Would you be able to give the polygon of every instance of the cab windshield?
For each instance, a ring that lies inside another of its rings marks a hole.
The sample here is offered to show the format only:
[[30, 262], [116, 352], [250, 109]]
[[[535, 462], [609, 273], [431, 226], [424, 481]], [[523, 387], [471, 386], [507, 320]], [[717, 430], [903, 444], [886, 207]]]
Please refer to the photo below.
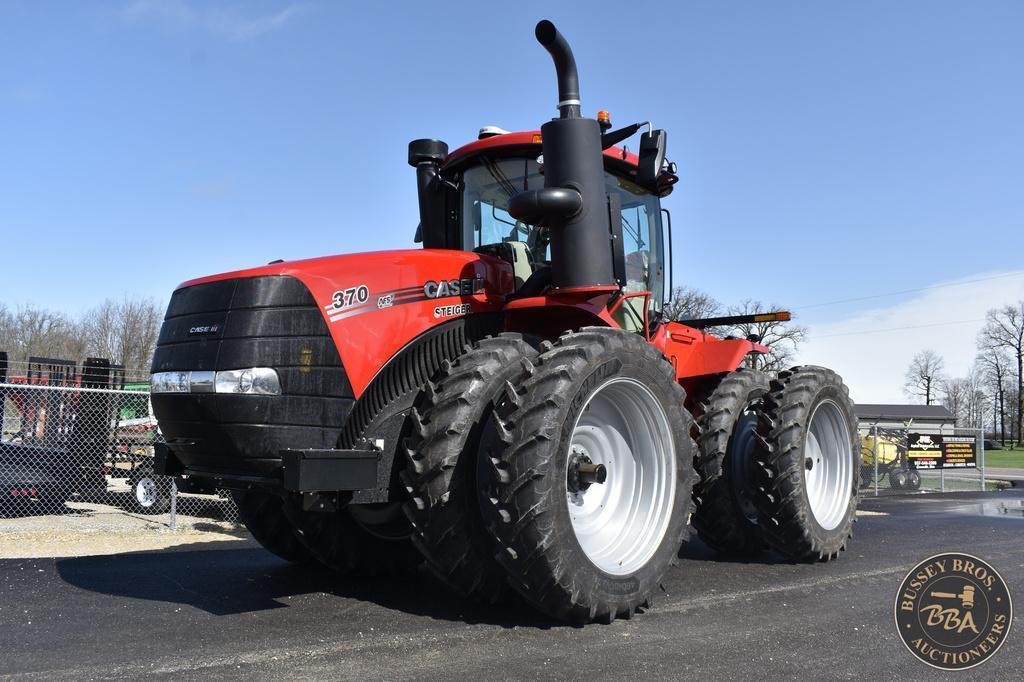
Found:
[[[495, 158], [481, 157], [477, 163], [464, 171], [462, 178], [462, 231], [464, 248], [505, 258], [513, 263], [517, 289], [533, 272], [550, 265], [550, 248], [547, 228], [530, 225], [514, 219], [507, 212], [508, 200], [520, 191], [543, 188], [544, 180], [540, 165], [532, 158]], [[652, 291], [649, 313], [653, 316], [660, 313], [662, 305], [664, 272], [662, 240], [663, 234], [659, 199], [630, 180], [605, 172], [607, 190], [619, 192], [625, 258], [626, 292]]]

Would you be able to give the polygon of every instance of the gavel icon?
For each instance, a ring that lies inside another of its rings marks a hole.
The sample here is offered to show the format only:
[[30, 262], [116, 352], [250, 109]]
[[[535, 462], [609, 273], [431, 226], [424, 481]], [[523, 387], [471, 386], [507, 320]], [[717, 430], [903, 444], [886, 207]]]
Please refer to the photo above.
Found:
[[972, 608], [974, 603], [975, 587], [969, 583], [963, 586], [963, 592], [959, 594], [937, 591], [930, 592], [932, 596], [937, 598], [954, 599], [960, 599], [962, 603], [963, 608], [968, 609]]

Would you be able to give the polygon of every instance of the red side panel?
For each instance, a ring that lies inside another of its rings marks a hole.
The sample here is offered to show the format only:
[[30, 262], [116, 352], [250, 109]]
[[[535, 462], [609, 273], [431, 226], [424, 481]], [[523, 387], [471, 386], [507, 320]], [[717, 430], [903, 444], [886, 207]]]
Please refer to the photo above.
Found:
[[297, 278], [311, 291], [325, 318], [356, 396], [360, 396], [374, 376], [401, 348], [431, 327], [468, 314], [499, 311], [514, 285], [511, 265], [497, 259], [464, 251], [416, 249], [346, 255], [280, 263], [196, 279], [183, 283], [179, 288], [217, 280], [268, 275], [285, 275]]
[[767, 347], [742, 339], [723, 340], [706, 334], [699, 330], [673, 322], [661, 326], [652, 341], [669, 358], [676, 370], [677, 377], [681, 381], [691, 378], [730, 372], [738, 368], [749, 353], [770, 353]]

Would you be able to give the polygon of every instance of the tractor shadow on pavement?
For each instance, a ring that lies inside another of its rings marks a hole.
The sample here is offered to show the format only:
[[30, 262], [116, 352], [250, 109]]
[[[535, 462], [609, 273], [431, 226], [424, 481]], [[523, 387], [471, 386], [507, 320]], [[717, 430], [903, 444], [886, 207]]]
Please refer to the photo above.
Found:
[[704, 562], [736, 564], [753, 564], [766, 565], [789, 564], [794, 563], [781, 555], [766, 549], [756, 554], [748, 556], [730, 556], [726, 554], [717, 552], [709, 547], [694, 534], [690, 539], [683, 543], [677, 555], [680, 560]]
[[[469, 624], [487, 624], [510, 628], [520, 626], [539, 628], [570, 627], [544, 618], [516, 598], [495, 606], [477, 606], [452, 594], [421, 570], [398, 578], [341, 578], [323, 568], [290, 565], [258, 547], [213, 548], [207, 543], [198, 543], [167, 550], [67, 558], [55, 561], [58, 574], [69, 585], [99, 594], [189, 606], [220, 616], [288, 608], [311, 608], [306, 596], [329, 595], [345, 600], [354, 600], [431, 619]], [[325, 601], [317, 600], [314, 609], [325, 609]]]

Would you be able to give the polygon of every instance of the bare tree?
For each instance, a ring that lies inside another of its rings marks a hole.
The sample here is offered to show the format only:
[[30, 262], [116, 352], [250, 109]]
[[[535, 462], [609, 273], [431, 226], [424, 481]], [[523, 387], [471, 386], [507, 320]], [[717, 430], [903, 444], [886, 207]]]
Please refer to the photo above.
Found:
[[[743, 338], [756, 337], [763, 344], [770, 347], [772, 351], [769, 355], [751, 354], [746, 357], [744, 362], [747, 367], [768, 372], [777, 372], [791, 366], [801, 343], [807, 339], [808, 331], [806, 327], [789, 322], [774, 321], [731, 325], [724, 334]], [[728, 309], [727, 315], [747, 315], [782, 310], [779, 305], [766, 306], [758, 301], [748, 299]]]
[[1003, 348], [995, 347], [985, 347], [983, 338], [979, 338], [979, 346], [980, 352], [975, 361], [981, 372], [985, 387], [992, 401], [993, 411], [992, 434], [999, 433], [1001, 442], [1005, 445], [1006, 437], [1006, 394], [1012, 372], [1012, 360]]
[[705, 318], [715, 316], [721, 312], [722, 306], [719, 302], [706, 293], [697, 289], [685, 287], [675, 287], [664, 307], [666, 319], [676, 321]]
[[1022, 422], [1024, 422], [1024, 299], [1014, 304], [991, 310], [986, 314], [986, 322], [980, 334], [980, 344], [986, 349], [1002, 349], [1010, 355], [1016, 364], [1015, 434], [1018, 443], [1022, 441]]
[[17, 365], [23, 363], [33, 356], [64, 358], [78, 357], [76, 355], [83, 347], [79, 327], [74, 321], [62, 313], [25, 305], [12, 312], [4, 306], [0, 306], [0, 350], [8, 351], [10, 360]]
[[106, 358], [129, 369], [147, 370], [150, 365], [162, 318], [162, 308], [151, 299], [130, 298], [126, 296], [119, 301], [108, 299], [84, 316], [83, 329], [89, 354]]
[[906, 373], [904, 388], [905, 393], [910, 397], [923, 398], [926, 405], [931, 405], [941, 382], [943, 378], [944, 361], [934, 350], [924, 350], [915, 354]]
[[954, 416], [957, 425], [962, 425], [966, 405], [971, 388], [967, 379], [961, 378], [953, 378], [941, 380], [942, 403]]

